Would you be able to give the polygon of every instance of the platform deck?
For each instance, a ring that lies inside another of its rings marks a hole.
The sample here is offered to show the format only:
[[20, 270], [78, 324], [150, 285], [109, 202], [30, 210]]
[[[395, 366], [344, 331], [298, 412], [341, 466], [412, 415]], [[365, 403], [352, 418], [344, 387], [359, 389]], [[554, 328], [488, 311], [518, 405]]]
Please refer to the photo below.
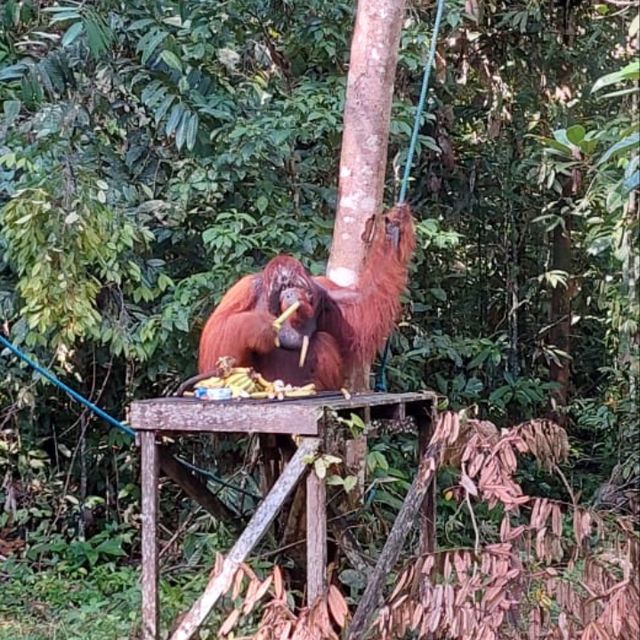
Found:
[[409, 415], [412, 408], [435, 403], [436, 394], [430, 392], [418, 393], [390, 394], [380, 392], [355, 394], [349, 399], [338, 393], [321, 393], [310, 397], [281, 400], [242, 400], [210, 401], [192, 398], [167, 397], [133, 402], [130, 412], [130, 425], [137, 431], [267, 433], [318, 436], [324, 417], [330, 412], [344, 413], [350, 411], [366, 410], [366, 421]]

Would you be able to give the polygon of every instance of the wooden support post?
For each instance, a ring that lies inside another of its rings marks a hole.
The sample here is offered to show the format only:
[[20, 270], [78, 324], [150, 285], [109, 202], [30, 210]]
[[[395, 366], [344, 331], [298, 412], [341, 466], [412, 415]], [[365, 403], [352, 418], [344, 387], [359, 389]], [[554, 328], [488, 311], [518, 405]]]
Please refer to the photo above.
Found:
[[156, 533], [158, 502], [158, 473], [159, 465], [158, 448], [155, 442], [155, 434], [152, 430], [139, 433], [141, 449], [141, 481], [142, 503], [141, 507], [142, 535], [142, 640], [159, 640], [158, 577], [158, 555]]
[[312, 605], [318, 597], [324, 595], [326, 587], [327, 543], [326, 487], [324, 479], [319, 478], [312, 468], [308, 474], [306, 483], [307, 495], [306, 521], [307, 527], [307, 597], [308, 605]]
[[306, 458], [315, 454], [320, 446], [320, 440], [316, 438], [304, 438], [297, 451], [274, 485], [272, 490], [263, 500], [245, 529], [224, 560], [221, 571], [210, 580], [204, 592], [193, 605], [171, 637], [171, 640], [189, 640], [197, 630], [219, 598], [229, 589], [234, 576], [238, 568], [269, 528], [276, 514], [307, 468]]
[[[436, 545], [436, 497], [437, 483], [435, 473], [428, 487], [420, 509], [420, 522], [419, 529], [420, 533], [419, 550], [420, 554], [431, 553], [435, 551]], [[427, 455], [427, 450], [434, 428], [436, 418], [435, 412], [422, 405], [414, 415], [418, 432], [418, 451], [419, 459]]]
[[347, 640], [360, 640], [364, 635], [381, 599], [384, 582], [396, 561], [406, 538], [414, 523], [432, 481], [440, 454], [441, 443], [432, 443], [427, 448], [420, 461], [416, 475], [385, 544], [375, 568], [371, 574], [348, 631]]

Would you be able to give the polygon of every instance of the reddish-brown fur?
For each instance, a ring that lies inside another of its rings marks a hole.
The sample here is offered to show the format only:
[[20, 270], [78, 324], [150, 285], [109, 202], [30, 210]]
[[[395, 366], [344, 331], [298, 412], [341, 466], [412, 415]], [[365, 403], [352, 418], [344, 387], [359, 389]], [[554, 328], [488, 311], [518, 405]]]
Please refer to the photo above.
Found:
[[[226, 294], [207, 322], [201, 335], [198, 368], [201, 375], [212, 372], [221, 356], [232, 356], [239, 366], [252, 366], [269, 379], [282, 379], [288, 383], [299, 385], [314, 382], [318, 389], [337, 389], [344, 385], [349, 368], [355, 363], [372, 364], [377, 351], [391, 331], [400, 309], [400, 297], [406, 285], [408, 263], [415, 247], [413, 221], [407, 205], [399, 205], [378, 219], [367, 260], [356, 287], [341, 287], [325, 277], [312, 278], [297, 260], [286, 256], [279, 256], [270, 261], [262, 272], [242, 278]], [[301, 305], [297, 312], [286, 322], [280, 335], [281, 346], [276, 348], [276, 335], [272, 322], [290, 303], [291, 298], [299, 300]], [[308, 355], [304, 367], [299, 368], [300, 342], [302, 335], [308, 335], [310, 340]]]

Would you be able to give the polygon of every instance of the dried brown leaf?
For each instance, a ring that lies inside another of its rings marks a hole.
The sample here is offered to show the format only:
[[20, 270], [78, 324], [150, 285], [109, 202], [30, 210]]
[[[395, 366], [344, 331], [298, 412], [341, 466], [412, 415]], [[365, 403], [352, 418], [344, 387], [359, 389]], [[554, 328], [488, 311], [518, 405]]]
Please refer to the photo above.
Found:
[[243, 610], [244, 615], [249, 614], [254, 607], [264, 596], [267, 592], [271, 585], [273, 581], [273, 577], [269, 576], [261, 585], [257, 588], [250, 599], [248, 593], [245, 599], [245, 604]]
[[460, 483], [467, 493], [473, 496], [478, 496], [478, 490], [475, 484], [471, 478], [464, 472], [463, 472], [460, 479]]
[[327, 603], [329, 612], [339, 628], [344, 628], [347, 618], [349, 610], [348, 611], [348, 606], [342, 594], [336, 586], [332, 584], [329, 588], [327, 596]]
[[225, 620], [218, 632], [218, 636], [224, 636], [228, 634], [233, 629], [237, 622], [240, 616], [240, 609], [234, 609]]
[[276, 565], [273, 569], [274, 593], [276, 599], [280, 600], [284, 600], [284, 590], [282, 574], [280, 568]]

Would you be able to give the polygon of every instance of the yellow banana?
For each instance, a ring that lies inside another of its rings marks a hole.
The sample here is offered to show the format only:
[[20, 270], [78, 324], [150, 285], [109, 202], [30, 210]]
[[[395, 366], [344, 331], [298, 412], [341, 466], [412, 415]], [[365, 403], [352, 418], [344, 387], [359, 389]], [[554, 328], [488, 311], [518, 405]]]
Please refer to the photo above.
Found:
[[256, 373], [253, 377], [257, 384], [264, 388], [264, 389], [268, 389], [272, 387], [272, 383], [264, 378], [260, 373]]
[[199, 381], [195, 386], [195, 388], [219, 388], [225, 386], [224, 380], [218, 377], [212, 377]]
[[247, 382], [253, 384], [253, 380], [245, 373], [236, 373], [227, 377], [224, 381], [226, 386], [239, 386], [243, 385]]
[[289, 391], [285, 391], [284, 394], [287, 397], [304, 397], [314, 395], [316, 393], [315, 389], [310, 389], [298, 388]]
[[288, 307], [280, 316], [273, 321], [273, 327], [279, 330], [282, 326], [285, 321], [298, 309], [300, 305], [300, 301], [296, 301]]

